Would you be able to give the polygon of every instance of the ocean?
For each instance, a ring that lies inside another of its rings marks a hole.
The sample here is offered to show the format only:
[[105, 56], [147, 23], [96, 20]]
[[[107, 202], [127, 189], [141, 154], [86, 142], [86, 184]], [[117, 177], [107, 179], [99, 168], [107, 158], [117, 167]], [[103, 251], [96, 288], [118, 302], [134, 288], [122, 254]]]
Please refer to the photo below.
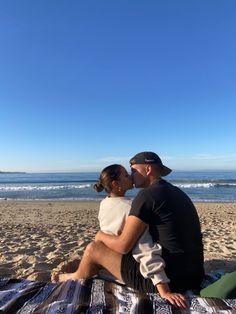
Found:
[[[104, 193], [98, 193], [93, 189], [93, 185], [99, 177], [99, 173], [93, 172], [85, 173], [0, 173], [0, 200], [87, 200], [94, 201], [101, 200], [106, 194]], [[236, 172], [212, 172], [214, 171], [206, 172], [175, 171], [168, 175], [165, 179], [180, 188], [189, 195], [194, 202], [236, 202]], [[133, 198], [137, 193], [139, 189], [134, 189], [127, 192], [127, 196]]]

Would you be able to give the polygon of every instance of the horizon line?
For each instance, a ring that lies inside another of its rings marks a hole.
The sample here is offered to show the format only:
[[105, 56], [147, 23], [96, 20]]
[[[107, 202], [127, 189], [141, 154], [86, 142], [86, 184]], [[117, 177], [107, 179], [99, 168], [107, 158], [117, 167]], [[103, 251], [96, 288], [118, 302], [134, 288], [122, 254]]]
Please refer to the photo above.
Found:
[[[99, 173], [102, 171], [100, 170], [86, 170], [88, 171], [82, 170], [52, 170], [34, 171], [4, 171], [0, 170], [0, 174], [29, 174], [36, 173], [34, 174], [47, 173]], [[170, 173], [177, 172], [236, 172], [236, 169], [225, 169], [221, 168], [215, 169], [210, 169], [204, 168], [206, 169], [172, 169], [172, 172]]]

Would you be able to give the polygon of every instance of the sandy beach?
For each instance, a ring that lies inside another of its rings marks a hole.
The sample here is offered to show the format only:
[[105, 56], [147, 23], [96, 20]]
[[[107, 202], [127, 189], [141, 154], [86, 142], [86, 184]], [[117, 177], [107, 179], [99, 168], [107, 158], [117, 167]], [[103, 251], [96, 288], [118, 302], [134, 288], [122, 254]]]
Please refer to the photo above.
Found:
[[[1, 220], [0, 239], [0, 276], [11, 276], [15, 278], [23, 278], [46, 281], [50, 280], [50, 275], [52, 271], [72, 272], [77, 267], [83, 251], [86, 246], [94, 237], [99, 227], [97, 218], [99, 202], [63, 201], [58, 201], [54, 202], [48, 201], [20, 201], [16, 202], [15, 201], [0, 201], [0, 216]], [[200, 218], [203, 236], [205, 255], [205, 268], [207, 272], [218, 270], [223, 270], [227, 272], [236, 270], [236, 203], [195, 203]]]

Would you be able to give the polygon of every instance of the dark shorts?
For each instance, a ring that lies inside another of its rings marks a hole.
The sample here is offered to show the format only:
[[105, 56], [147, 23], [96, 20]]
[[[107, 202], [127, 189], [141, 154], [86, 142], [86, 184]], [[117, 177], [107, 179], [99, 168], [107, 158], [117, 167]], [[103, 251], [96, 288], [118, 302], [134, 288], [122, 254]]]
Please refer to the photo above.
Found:
[[[132, 254], [127, 254], [122, 256], [121, 267], [121, 275], [123, 280], [126, 285], [137, 290], [141, 292], [150, 293], [154, 293], [158, 291], [150, 279], [146, 279], [142, 276], [140, 272], [139, 263], [133, 258]], [[177, 275], [170, 275], [167, 271], [167, 276], [170, 280], [169, 286], [172, 292], [177, 292], [182, 293], [190, 289], [196, 290], [200, 290], [200, 285], [202, 281], [205, 272], [201, 269], [198, 271], [191, 271], [191, 273], [186, 273], [183, 269], [184, 273]]]
[[141, 292], [149, 293], [147, 292], [153, 293], [157, 292], [156, 288], [155, 287], [150, 279], [146, 279], [142, 276], [140, 272], [139, 263], [135, 260], [131, 254], [127, 254], [122, 256], [121, 265], [121, 275], [124, 282], [127, 286], [135, 289]]

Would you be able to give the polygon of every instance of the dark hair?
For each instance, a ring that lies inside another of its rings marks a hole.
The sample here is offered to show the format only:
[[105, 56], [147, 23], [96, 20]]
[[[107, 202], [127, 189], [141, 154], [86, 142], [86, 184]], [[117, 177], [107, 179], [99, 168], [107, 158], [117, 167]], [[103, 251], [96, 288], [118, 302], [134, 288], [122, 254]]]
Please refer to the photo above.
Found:
[[101, 192], [104, 190], [108, 193], [110, 193], [112, 190], [112, 181], [114, 180], [118, 180], [120, 176], [121, 172], [121, 165], [117, 164], [113, 164], [113, 165], [108, 166], [102, 170], [98, 181], [93, 187], [97, 192]]

